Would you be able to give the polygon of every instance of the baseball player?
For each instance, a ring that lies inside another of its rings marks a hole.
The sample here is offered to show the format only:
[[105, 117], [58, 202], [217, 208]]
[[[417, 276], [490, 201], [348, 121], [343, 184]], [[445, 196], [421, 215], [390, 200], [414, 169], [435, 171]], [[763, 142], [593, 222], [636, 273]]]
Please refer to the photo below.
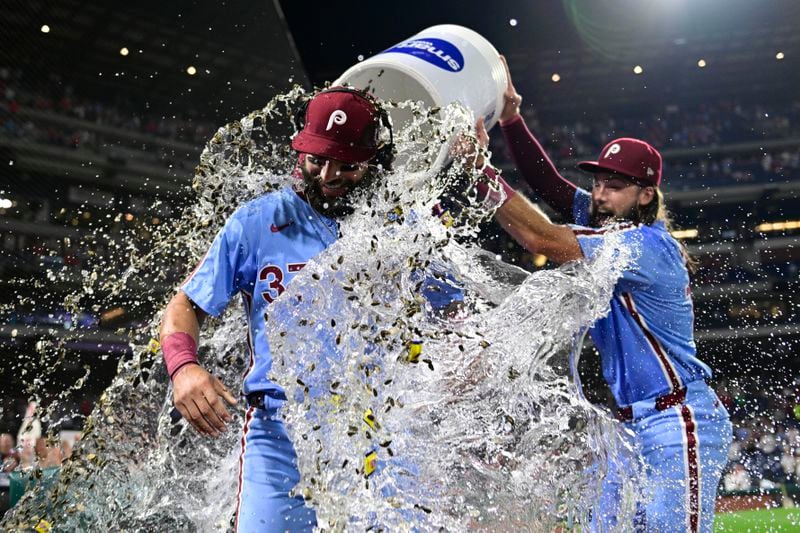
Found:
[[[394, 155], [390, 121], [380, 106], [363, 93], [349, 88], [333, 88], [321, 92], [307, 104], [304, 126], [291, 143], [299, 155], [303, 186], [275, 191], [244, 204], [227, 220], [205, 256], [168, 305], [161, 326], [161, 343], [177, 409], [195, 429], [206, 436], [218, 436], [232, 419], [224, 403], [235, 404], [236, 400], [220, 381], [199, 365], [197, 355], [200, 323], [207, 314], [219, 316], [236, 293], [240, 293], [248, 320], [249, 367], [244, 378], [243, 393], [248, 405], [244, 422], [235, 523], [235, 531], [309, 531], [316, 525], [315, 514], [300, 497], [289, 497], [289, 493], [299, 480], [295, 451], [277, 409], [287, 400], [283, 390], [267, 378], [273, 362], [265, 331], [265, 312], [307, 262], [332, 244], [340, 236], [336, 219], [354, 212], [349, 199], [378, 179], [381, 169], [390, 169]], [[434, 287], [424, 295], [437, 307], [436, 298], [459, 298], [452, 291]], [[379, 133], [389, 128], [389, 140]]]
[[[507, 198], [496, 214], [497, 220], [523, 247], [559, 263], [594, 257], [609, 234], [614, 233], [626, 245], [639, 247], [640, 255], [616, 283], [609, 314], [596, 322], [589, 333], [601, 355], [603, 373], [619, 406], [618, 417], [634, 434], [645, 465], [650, 498], [644, 500], [637, 511], [637, 527], [654, 532], [712, 531], [716, 491], [726, 460], [732, 432], [728, 414], [707, 382], [712, 376], [710, 368], [697, 358], [693, 332], [694, 317], [685, 250], [670, 234], [663, 198], [659, 188], [662, 177], [662, 160], [658, 151], [641, 140], [623, 137], [612, 141], [603, 148], [597, 161], [584, 161], [577, 166], [595, 177], [592, 191], [584, 191], [563, 178], [526, 126], [519, 113], [521, 97], [514, 88], [510, 75], [500, 125], [519, 171], [534, 190], [556, 210], [574, 220], [576, 225], [555, 225], [521, 194], [516, 194], [500, 179]], [[593, 512], [591, 530], [610, 531], [616, 524], [620, 472], [610, 468], [603, 485], [603, 496]], [[479, 138], [489, 138], [479, 124]]]

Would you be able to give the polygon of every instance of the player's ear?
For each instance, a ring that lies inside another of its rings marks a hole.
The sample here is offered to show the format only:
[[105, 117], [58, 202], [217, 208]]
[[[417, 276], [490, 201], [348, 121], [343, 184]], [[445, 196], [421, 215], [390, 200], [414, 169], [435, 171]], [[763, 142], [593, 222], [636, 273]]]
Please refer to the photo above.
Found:
[[642, 188], [639, 193], [639, 206], [646, 206], [650, 204], [654, 199], [656, 194], [655, 192], [655, 188], [650, 186]]

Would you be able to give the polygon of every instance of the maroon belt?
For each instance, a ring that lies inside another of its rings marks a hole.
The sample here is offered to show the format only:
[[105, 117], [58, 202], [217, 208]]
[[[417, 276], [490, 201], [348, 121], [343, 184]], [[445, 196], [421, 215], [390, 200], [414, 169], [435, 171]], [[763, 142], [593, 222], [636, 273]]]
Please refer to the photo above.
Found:
[[[686, 388], [682, 388], [670, 393], [657, 397], [655, 401], [655, 406], [656, 410], [661, 411], [665, 410], [676, 405], [683, 404], [686, 398]], [[624, 422], [628, 422], [633, 421], [633, 411], [632, 406], [628, 406], [617, 410], [617, 419]]]

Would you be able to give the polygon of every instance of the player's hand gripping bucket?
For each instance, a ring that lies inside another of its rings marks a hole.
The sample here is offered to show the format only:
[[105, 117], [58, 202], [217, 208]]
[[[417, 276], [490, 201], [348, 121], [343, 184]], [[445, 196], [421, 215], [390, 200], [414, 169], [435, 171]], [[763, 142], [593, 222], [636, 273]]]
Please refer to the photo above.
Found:
[[[503, 94], [507, 84], [505, 70], [496, 49], [481, 35], [467, 28], [456, 25], [438, 25], [427, 29], [350, 68], [335, 81], [333, 85], [348, 85], [361, 89], [367, 89], [379, 99], [397, 102], [408, 100], [422, 102], [429, 107], [443, 107], [453, 102], [459, 102], [472, 111], [475, 119], [484, 116], [487, 131], [498, 121], [504, 103]], [[408, 119], [408, 113], [398, 109], [389, 109], [394, 127], [398, 132]], [[437, 157], [433, 168], [441, 166], [449, 160], [449, 142]]]

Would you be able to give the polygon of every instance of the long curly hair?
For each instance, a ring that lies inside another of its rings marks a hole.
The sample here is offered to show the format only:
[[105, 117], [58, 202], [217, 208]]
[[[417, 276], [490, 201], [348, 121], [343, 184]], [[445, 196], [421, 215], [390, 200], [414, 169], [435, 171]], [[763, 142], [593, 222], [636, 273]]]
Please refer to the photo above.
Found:
[[[657, 221], [663, 221], [668, 232], [672, 232], [674, 228], [671, 215], [667, 208], [663, 194], [659, 188], [655, 187], [655, 195], [653, 201], [643, 206], [641, 205], [637, 206], [638, 221], [644, 224], [651, 225]], [[696, 272], [698, 265], [697, 260], [690, 255], [684, 243], [678, 240], [678, 242], [687, 270], [691, 273]]]

